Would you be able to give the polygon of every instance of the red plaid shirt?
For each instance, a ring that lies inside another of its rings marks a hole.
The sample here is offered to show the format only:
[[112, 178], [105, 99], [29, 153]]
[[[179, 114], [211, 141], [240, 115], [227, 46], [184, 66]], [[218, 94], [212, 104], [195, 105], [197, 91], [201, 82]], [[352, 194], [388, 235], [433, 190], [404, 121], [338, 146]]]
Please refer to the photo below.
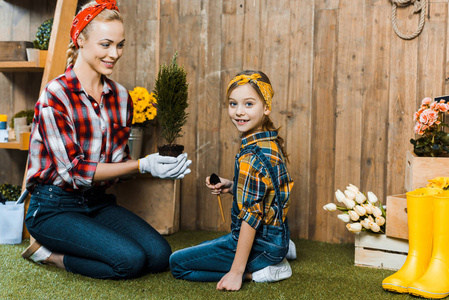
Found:
[[[122, 162], [130, 159], [127, 144], [132, 123], [133, 107], [132, 100], [127, 90], [117, 83], [103, 76], [103, 90], [100, 103], [98, 103], [84, 91], [74, 72], [71, 65], [65, 73], [49, 83], [41, 95], [35, 107], [35, 113], [30, 141], [27, 177], [27, 189], [37, 183], [57, 185], [68, 191], [85, 190], [92, 186], [92, 180], [98, 163]], [[97, 184], [107, 186], [118, 180]]]

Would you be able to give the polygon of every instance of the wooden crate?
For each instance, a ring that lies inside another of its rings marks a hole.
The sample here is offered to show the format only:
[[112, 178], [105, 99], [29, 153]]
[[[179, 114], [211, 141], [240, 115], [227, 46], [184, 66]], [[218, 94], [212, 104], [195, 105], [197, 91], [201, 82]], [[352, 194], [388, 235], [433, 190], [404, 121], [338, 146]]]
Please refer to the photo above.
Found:
[[26, 48], [33, 48], [33, 44], [32, 42], [22, 41], [0, 41], [0, 61], [26, 61], [27, 59]]
[[376, 268], [393, 270], [397, 270], [401, 268], [405, 261], [408, 253], [408, 241], [403, 239], [391, 238], [383, 234], [374, 234], [365, 232], [361, 232], [355, 236], [355, 265], [359, 266]]
[[180, 215], [180, 192], [181, 180], [174, 180], [154, 178], [149, 175], [140, 175], [139, 177], [122, 183], [116, 184], [107, 191], [117, 196], [117, 203], [135, 213], [142, 218], [152, 226], [160, 233], [166, 235], [179, 231]]
[[398, 195], [387, 196], [386, 204], [387, 208], [386, 213], [386, 236], [389, 237], [404, 239], [408, 239], [408, 223], [407, 206], [406, 195], [402, 194]]
[[428, 180], [437, 177], [449, 177], [449, 157], [419, 157], [411, 151], [407, 151], [406, 154], [405, 179], [405, 187], [406, 191], [410, 191], [414, 190], [418, 188], [424, 187], [428, 184]]

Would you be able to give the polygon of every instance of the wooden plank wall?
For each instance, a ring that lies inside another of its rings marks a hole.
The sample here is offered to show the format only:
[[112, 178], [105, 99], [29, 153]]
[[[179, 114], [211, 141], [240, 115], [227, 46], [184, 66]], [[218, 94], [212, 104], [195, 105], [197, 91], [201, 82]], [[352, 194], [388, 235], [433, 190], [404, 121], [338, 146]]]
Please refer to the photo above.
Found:
[[[180, 139], [193, 162], [192, 173], [182, 181], [181, 227], [190, 230], [229, 230], [231, 197], [223, 195], [226, 223], [221, 222], [216, 197], [209, 194], [204, 184], [205, 177], [213, 172], [232, 179], [234, 158], [240, 143], [238, 133], [228, 119], [224, 95], [226, 86], [235, 73], [244, 69], [259, 69], [265, 71], [271, 80], [275, 91], [272, 116], [276, 124], [282, 126], [280, 133], [286, 140], [290, 159], [289, 169], [295, 181], [289, 218], [292, 236], [328, 242], [350, 242], [354, 239], [334, 213], [325, 212], [321, 206], [334, 200], [334, 191], [352, 183], [367, 191], [373, 191], [385, 203], [386, 196], [404, 192], [405, 151], [412, 149], [408, 140], [414, 136], [412, 116], [422, 98], [446, 94], [448, 39], [448, 0], [430, 0], [424, 30], [418, 38], [407, 42], [396, 36], [391, 25], [391, 4], [389, 0], [152, 0], [118, 0], [119, 6], [125, 17], [127, 45], [125, 53], [112, 77], [128, 88], [144, 86], [152, 90], [159, 64], [169, 61], [175, 51], [179, 51], [179, 60], [188, 72], [190, 101], [188, 122], [183, 131], [185, 136]], [[19, 40], [30, 36], [30, 30], [21, 33], [20, 21], [30, 28], [38, 13], [49, 14], [42, 5], [29, 0], [14, 1], [35, 8], [29, 16], [14, 4], [0, 0], [0, 26], [14, 24], [12, 30], [0, 31], [0, 39]], [[1, 110], [10, 111], [29, 102], [16, 100], [30, 97], [23, 89], [11, 88], [11, 80], [18, 84], [25, 77], [34, 75], [0, 74], [0, 93], [4, 96], [0, 103]], [[403, 32], [412, 33], [418, 25], [418, 15], [412, 15], [413, 6], [398, 9], [398, 24]], [[162, 143], [156, 124], [147, 133], [145, 152], [154, 152], [156, 143]], [[0, 163], [15, 171], [20, 169], [10, 156], [18, 155], [9, 150], [2, 150]], [[10, 177], [1, 168], [0, 181]], [[47, 0], [49, 8], [55, 0]]]

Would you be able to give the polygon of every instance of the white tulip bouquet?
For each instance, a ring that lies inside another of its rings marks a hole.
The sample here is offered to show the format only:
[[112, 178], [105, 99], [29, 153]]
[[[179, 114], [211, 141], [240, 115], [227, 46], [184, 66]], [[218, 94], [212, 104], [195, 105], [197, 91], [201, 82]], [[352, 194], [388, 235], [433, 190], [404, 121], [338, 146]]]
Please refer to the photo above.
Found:
[[339, 210], [344, 212], [336, 216], [341, 220], [346, 223], [346, 228], [351, 232], [357, 233], [363, 230], [375, 233], [385, 233], [386, 213], [382, 205], [378, 200], [377, 196], [373, 192], [368, 192], [366, 197], [359, 189], [356, 185], [349, 184], [344, 192], [338, 189], [335, 193], [336, 198], [339, 204], [331, 203], [326, 204], [323, 208], [327, 211], [334, 211]]

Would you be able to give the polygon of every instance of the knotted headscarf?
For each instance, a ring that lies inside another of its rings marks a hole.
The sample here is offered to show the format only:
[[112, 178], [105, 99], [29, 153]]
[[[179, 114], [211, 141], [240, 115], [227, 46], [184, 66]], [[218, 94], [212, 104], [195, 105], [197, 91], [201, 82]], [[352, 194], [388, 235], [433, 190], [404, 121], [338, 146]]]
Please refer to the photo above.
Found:
[[115, 0], [96, 0], [97, 5], [90, 6], [79, 12], [75, 17], [72, 23], [70, 34], [72, 40], [76, 48], [80, 48], [77, 42], [77, 39], [84, 28], [100, 13], [105, 9], [115, 10], [118, 11], [118, 8]]
[[238, 85], [243, 85], [249, 82], [252, 82], [256, 84], [261, 92], [264, 98], [264, 100], [269, 110], [271, 110], [272, 98], [274, 93], [270, 84], [256, 79], [262, 78], [261, 74], [255, 73], [251, 75], [244, 75], [246, 74], [239, 75], [233, 78], [230, 82], [227, 89], [227, 93], [228, 93], [231, 86], [237, 81]]

